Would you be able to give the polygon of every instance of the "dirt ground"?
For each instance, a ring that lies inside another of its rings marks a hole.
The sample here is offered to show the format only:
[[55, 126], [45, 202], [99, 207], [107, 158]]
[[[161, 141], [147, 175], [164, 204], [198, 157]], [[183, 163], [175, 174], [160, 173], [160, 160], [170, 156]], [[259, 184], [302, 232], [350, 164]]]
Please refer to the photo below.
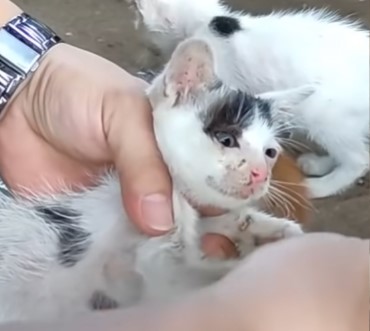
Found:
[[[127, 10], [127, 6], [125, 0], [15, 0], [21, 7], [45, 21], [62, 35], [66, 41], [99, 54], [113, 61], [130, 71], [135, 72], [140, 64], [138, 61], [145, 52], [147, 47], [138, 40], [131, 21], [132, 13]], [[362, 185], [358, 185], [342, 196], [315, 202], [317, 209], [311, 229], [317, 231], [331, 231], [351, 235], [370, 238], [370, 210], [369, 177]], [[256, 0], [228, 0], [234, 7], [240, 9], [245, 9], [253, 13], [266, 13], [274, 9], [295, 8], [303, 8], [308, 6], [327, 7], [337, 10], [342, 14], [358, 17], [369, 27], [370, 23], [370, 13], [369, 0]]]

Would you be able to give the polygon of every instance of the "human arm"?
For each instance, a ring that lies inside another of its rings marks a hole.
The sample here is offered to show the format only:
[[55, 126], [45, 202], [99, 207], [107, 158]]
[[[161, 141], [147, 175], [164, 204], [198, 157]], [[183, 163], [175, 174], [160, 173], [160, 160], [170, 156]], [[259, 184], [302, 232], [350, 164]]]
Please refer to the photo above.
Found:
[[12, 18], [20, 13], [21, 13], [21, 9], [16, 5], [12, 2], [8, 0], [0, 0], [0, 26], [2, 26], [6, 23]]

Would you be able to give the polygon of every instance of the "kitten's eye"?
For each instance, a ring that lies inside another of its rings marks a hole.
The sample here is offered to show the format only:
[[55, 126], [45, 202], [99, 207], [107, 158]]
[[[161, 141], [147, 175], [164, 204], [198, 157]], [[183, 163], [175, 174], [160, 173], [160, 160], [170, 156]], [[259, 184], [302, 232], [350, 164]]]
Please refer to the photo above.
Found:
[[272, 159], [274, 159], [277, 155], [278, 153], [276, 149], [272, 148], [268, 148], [268, 150], [267, 148], [265, 152], [266, 156], [267, 156]]
[[215, 136], [219, 143], [226, 147], [230, 148], [239, 147], [239, 145], [235, 136], [229, 133], [221, 132], [217, 132], [215, 135]]

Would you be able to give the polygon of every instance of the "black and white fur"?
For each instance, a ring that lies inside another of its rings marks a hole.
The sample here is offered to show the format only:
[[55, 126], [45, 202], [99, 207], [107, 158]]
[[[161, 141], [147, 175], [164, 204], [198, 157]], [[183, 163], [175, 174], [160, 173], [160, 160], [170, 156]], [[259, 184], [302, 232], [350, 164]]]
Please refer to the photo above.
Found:
[[[286, 237], [300, 235], [302, 231], [299, 225], [287, 219], [279, 219], [258, 210], [258, 200], [268, 191], [271, 170], [280, 151], [274, 118], [279, 111], [296, 106], [314, 92], [314, 86], [308, 85], [271, 95], [254, 97], [229, 87], [215, 75], [214, 55], [209, 44], [200, 38], [182, 42], [176, 49], [164, 71], [154, 80], [147, 93], [153, 106], [154, 128], [160, 149], [172, 175], [174, 187], [173, 199], [176, 228], [171, 234], [157, 238], [146, 238], [131, 225], [121, 204], [120, 187], [115, 172], [104, 176], [99, 185], [79, 193], [66, 192], [58, 196], [29, 198], [1, 196], [0, 203], [0, 322], [61, 318], [98, 309], [110, 309], [130, 306], [138, 302], [169, 299], [206, 285], [220, 278], [238, 262], [205, 259], [199, 247], [199, 236], [209, 231], [223, 233], [238, 241], [242, 257], [253, 249], [251, 239], [254, 234], [261, 237], [279, 235]], [[214, 205], [231, 211], [220, 218], [199, 220], [199, 216], [183, 196], [202, 205]], [[268, 177], [259, 183], [251, 181], [251, 172], [254, 168], [266, 171]]]
[[308, 176], [307, 184], [313, 198], [322, 198], [340, 193], [348, 188], [369, 170], [369, 32], [356, 23], [339, 17], [327, 11], [317, 10], [274, 12], [268, 15], [253, 16], [239, 12], [233, 12], [219, 0], [137, 0], [131, 2], [136, 6], [139, 16], [147, 30], [151, 33], [151, 38], [165, 54], [172, 51], [175, 45], [188, 37], [201, 36], [209, 41], [216, 50], [216, 73], [227, 83], [243, 91], [255, 94], [292, 88], [316, 81], [320, 84], [315, 92], [291, 113], [290, 123], [292, 127], [303, 133], [326, 150], [329, 155], [303, 154], [299, 159], [299, 164]]

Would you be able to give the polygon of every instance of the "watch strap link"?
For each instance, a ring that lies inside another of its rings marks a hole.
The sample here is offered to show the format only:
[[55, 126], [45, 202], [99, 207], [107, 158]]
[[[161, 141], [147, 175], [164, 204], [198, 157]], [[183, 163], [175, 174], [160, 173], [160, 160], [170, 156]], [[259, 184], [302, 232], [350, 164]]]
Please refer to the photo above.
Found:
[[36, 70], [39, 64], [41, 57], [52, 47], [62, 41], [60, 37], [52, 30], [44, 24], [40, 22], [26, 13], [22, 13], [8, 22], [5, 26], [0, 29], [0, 118], [6, 105], [14, 94], [18, 86], [26, 79], [28, 75]]

